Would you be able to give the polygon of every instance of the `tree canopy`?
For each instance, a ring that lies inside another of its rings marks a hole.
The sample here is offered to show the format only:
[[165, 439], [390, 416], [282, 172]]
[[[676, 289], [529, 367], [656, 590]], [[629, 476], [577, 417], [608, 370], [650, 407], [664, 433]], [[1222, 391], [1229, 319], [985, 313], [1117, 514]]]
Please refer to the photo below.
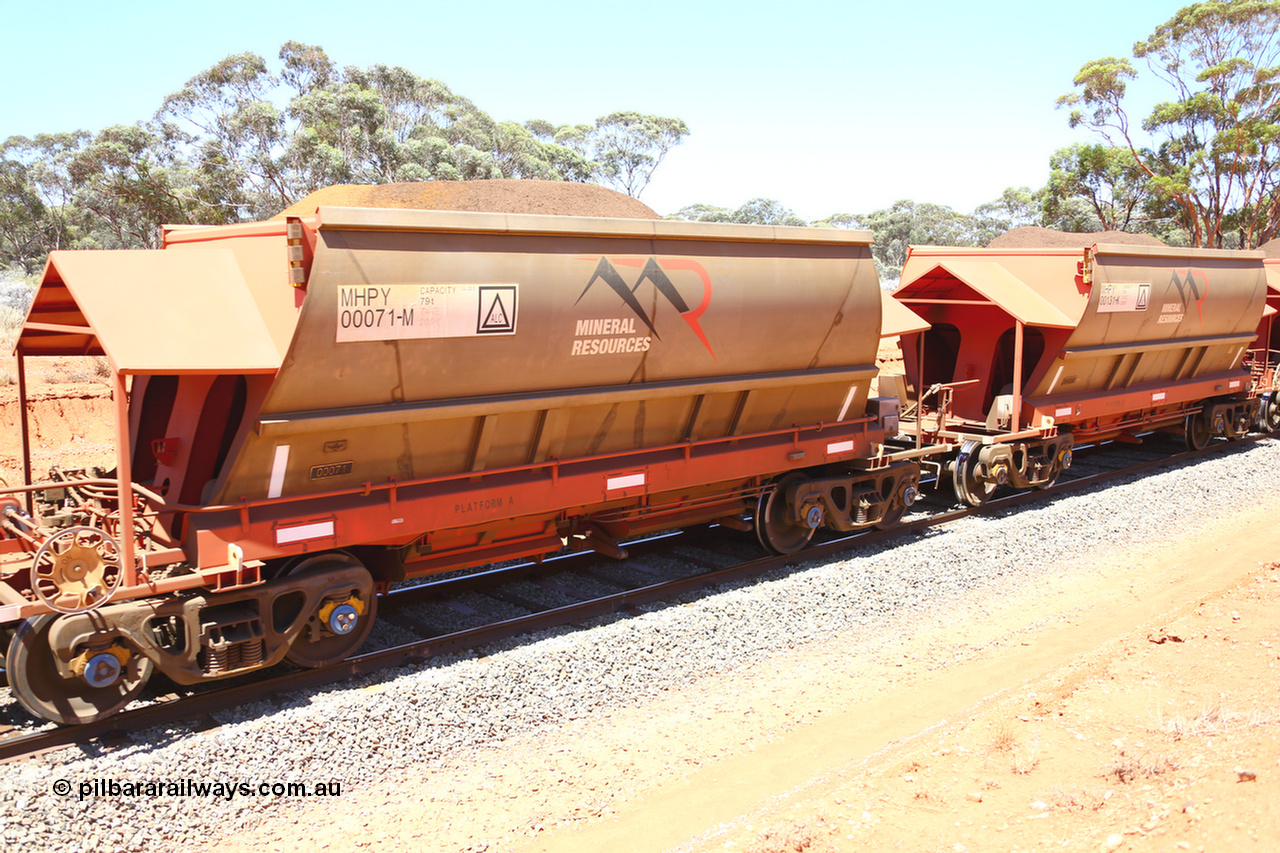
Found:
[[[1129, 85], [1139, 74], [1128, 58], [1107, 57], [1086, 63], [1075, 78], [1076, 92], [1060, 97], [1059, 105], [1070, 109], [1070, 125], [1091, 128], [1115, 148], [1127, 151], [1143, 175], [1156, 206], [1166, 205], [1197, 246], [1255, 246], [1276, 236], [1280, 219], [1280, 3], [1255, 0], [1213, 0], [1184, 7], [1146, 39], [1134, 44], [1133, 55], [1173, 92], [1174, 98], [1160, 102], [1140, 121], [1125, 108]], [[1085, 169], [1098, 179], [1107, 169], [1099, 162]], [[1087, 179], [1078, 186], [1085, 197], [1092, 191]], [[1128, 189], [1122, 189], [1121, 211], [1127, 206]], [[1098, 214], [1106, 222], [1108, 211]]]
[[1020, 194], [1031, 195], [1027, 188], [1005, 190], [1002, 199], [981, 206], [971, 214], [962, 213], [946, 205], [900, 200], [888, 207], [863, 214], [837, 214], [814, 224], [834, 227], [859, 228], [872, 231], [875, 238], [872, 252], [881, 280], [888, 282], [896, 281], [905, 263], [909, 245], [982, 246], [1010, 227], [1009, 220], [999, 217], [1000, 209], [1008, 206], [1004, 199], [1016, 199]]
[[339, 67], [320, 47], [290, 40], [280, 48], [277, 70], [256, 53], [233, 54], [193, 77], [164, 99], [153, 118], [92, 133], [82, 131], [11, 138], [0, 144], [0, 266], [36, 272], [51, 249], [152, 247], [158, 243], [162, 223], [218, 224], [266, 218], [318, 188], [338, 183], [372, 184], [405, 181], [529, 178], [601, 183], [639, 198], [667, 154], [690, 132], [680, 119], [617, 110], [592, 122], [557, 126], [544, 120], [497, 120], [443, 83], [395, 66]]
[[734, 209], [699, 203], [686, 206], [667, 218], [694, 221], [791, 226], [808, 226], [871, 230], [874, 236], [872, 251], [881, 280], [889, 282], [898, 280], [909, 245], [981, 246], [1013, 227], [1029, 224], [1044, 225], [1041, 190], [1034, 192], [1027, 187], [1005, 189], [999, 198], [979, 206], [969, 215], [944, 205], [901, 200], [886, 208], [863, 214], [838, 213], [812, 222], [807, 221], [775, 199], [755, 198]]
[[634, 112], [615, 112], [597, 120], [594, 131], [593, 152], [605, 180], [621, 191], [638, 198], [650, 181], [653, 172], [673, 147], [679, 144], [689, 131], [684, 122], [678, 119], [644, 115]]
[[808, 222], [783, 205], [780, 201], [766, 198], [753, 198], [734, 210], [700, 203], [689, 205], [672, 214], [669, 219], [710, 222], [722, 222], [765, 225], [806, 226]]
[[[1092, 145], [1076, 144], [1054, 152], [1050, 159], [1050, 177], [1045, 190], [1044, 211], [1048, 216], [1065, 215], [1077, 225], [1097, 225], [1103, 230], [1126, 230], [1139, 223], [1146, 206], [1153, 196], [1147, 186], [1147, 177], [1129, 150], [1100, 144]], [[1073, 202], [1083, 202], [1086, 210], [1071, 207]], [[1080, 214], [1092, 214], [1092, 220], [1084, 219]], [[1074, 227], [1068, 230], [1088, 230], [1088, 227]]]
[[[601, 183], [639, 198], [669, 153], [690, 133], [683, 120], [622, 110], [574, 124], [496, 119], [442, 82], [393, 65], [339, 66], [320, 47], [290, 40], [272, 63], [253, 53], [233, 54], [198, 74], [163, 100], [153, 118], [100, 131], [15, 136], [0, 143], [0, 267], [35, 273], [51, 249], [153, 247], [164, 223], [227, 223], [268, 217], [317, 188], [338, 183], [527, 178]], [[883, 278], [895, 279], [909, 244], [983, 245], [1008, 229], [1027, 224], [1068, 231], [1140, 230], [1180, 245], [1253, 247], [1280, 235], [1280, 0], [1209, 0], [1188, 5], [1134, 46], [1132, 58], [1105, 57], [1085, 63], [1075, 78], [1075, 91], [1058, 99], [1073, 126], [1093, 130], [1098, 141], [1068, 145], [1050, 154], [1048, 180], [1042, 188], [1013, 187], [969, 213], [922, 201], [903, 200], [872, 212], [832, 214], [814, 226], [868, 228], [876, 235], [875, 255]], [[754, 197], [737, 208], [691, 203], [673, 218], [772, 225], [810, 224], [779, 200]], [[1128, 94], [1142, 66], [1168, 94], [1145, 115], [1134, 115]]]

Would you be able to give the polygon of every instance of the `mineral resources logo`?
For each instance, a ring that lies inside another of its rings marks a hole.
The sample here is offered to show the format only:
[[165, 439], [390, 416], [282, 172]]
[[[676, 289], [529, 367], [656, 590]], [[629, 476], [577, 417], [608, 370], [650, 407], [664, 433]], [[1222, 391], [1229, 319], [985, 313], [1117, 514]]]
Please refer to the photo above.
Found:
[[[1189, 301], [1194, 301], [1197, 309], [1197, 318], [1203, 323], [1202, 307], [1208, 292], [1208, 282], [1206, 272], [1191, 268], [1180, 270], [1173, 270], [1172, 283], [1184, 300], [1184, 304]], [[1189, 294], [1191, 299], [1187, 300]]]
[[[580, 303], [597, 281], [601, 281], [614, 291], [635, 317], [577, 320], [571, 355], [648, 352], [654, 339], [661, 339], [652, 318], [636, 296], [642, 285], [648, 283], [675, 308], [712, 357], [717, 358], [699, 322], [709, 306], [712, 294], [711, 278], [701, 264], [685, 258], [601, 258], [576, 304]], [[696, 274], [702, 285], [702, 300], [696, 307], [691, 308], [674, 284], [668, 273], [686, 272]], [[617, 267], [641, 269], [633, 286], [629, 284]], [[637, 322], [650, 334], [644, 335]], [[579, 258], [589, 262], [595, 258]]]

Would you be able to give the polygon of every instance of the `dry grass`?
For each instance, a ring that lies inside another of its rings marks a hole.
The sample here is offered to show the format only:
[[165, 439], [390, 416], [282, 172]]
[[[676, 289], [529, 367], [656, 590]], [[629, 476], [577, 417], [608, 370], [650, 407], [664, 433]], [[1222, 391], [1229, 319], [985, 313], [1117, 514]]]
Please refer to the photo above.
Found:
[[107, 380], [111, 374], [109, 363], [105, 357], [78, 357], [59, 360], [45, 367], [43, 379], [50, 384], [99, 382]]
[[931, 808], [936, 810], [946, 805], [946, 800], [940, 795], [922, 788], [915, 791], [912, 798], [914, 806]]
[[1066, 811], [1100, 811], [1106, 804], [1106, 793], [1099, 789], [1067, 790], [1057, 787], [1048, 799], [1051, 806], [1055, 809]]
[[[0, 352], [7, 353], [11, 351], [25, 317], [34, 289], [34, 284], [19, 276], [13, 270], [0, 270]], [[17, 382], [16, 361], [6, 358], [0, 368], [0, 385], [11, 385]]]
[[1002, 720], [994, 730], [991, 741], [987, 750], [992, 753], [1005, 753], [1012, 752], [1018, 743], [1014, 734], [1011, 723], [1007, 720]]
[[[0, 352], [6, 355], [11, 351], [21, 325], [25, 317], [25, 311], [21, 311], [11, 306], [0, 304]], [[17, 382], [16, 360], [5, 357], [0, 372], [0, 385], [10, 385]]]
[[1140, 779], [1152, 778], [1178, 769], [1179, 765], [1175, 759], [1168, 756], [1146, 753], [1139, 756], [1127, 755], [1123, 750], [1104, 775], [1124, 784]]
[[[29, 381], [42, 381], [49, 384], [104, 382], [112, 375], [106, 358], [86, 356], [62, 359], [36, 359], [27, 361], [27, 377]], [[13, 271], [0, 270], [0, 353], [10, 353], [19, 333], [35, 288], [35, 278], [18, 277]], [[0, 386], [16, 384], [17, 380], [16, 360], [6, 358], [0, 360]]]
[[1280, 720], [1280, 709], [1255, 709], [1245, 712], [1235, 712], [1224, 710], [1221, 701], [1203, 707], [1192, 716], [1176, 713], [1169, 715], [1158, 709], [1155, 714], [1155, 723], [1158, 730], [1166, 733], [1175, 741], [1191, 737], [1211, 737], [1225, 734], [1231, 730], [1277, 724]]
[[1167, 718], [1162, 714], [1157, 714], [1157, 722], [1158, 728], [1170, 734], [1175, 741], [1192, 736], [1211, 736], [1224, 732], [1224, 715], [1220, 701], [1203, 708], [1193, 716], [1189, 718], [1181, 714], [1175, 714]]
[[1039, 737], [1025, 750], [1021, 749], [1011, 721], [1003, 720], [996, 726], [987, 749], [988, 755], [997, 754], [1006, 756], [1012, 760], [1010, 768], [1014, 774], [1023, 775], [1031, 773], [1040, 763], [1039, 750]]
[[1014, 773], [1020, 775], [1026, 775], [1030, 773], [1038, 767], [1041, 759], [1038, 754], [1038, 747], [1039, 745], [1038, 740], [1031, 745], [1025, 753], [1015, 753], [1013, 757], [1013, 762], [1010, 769]]

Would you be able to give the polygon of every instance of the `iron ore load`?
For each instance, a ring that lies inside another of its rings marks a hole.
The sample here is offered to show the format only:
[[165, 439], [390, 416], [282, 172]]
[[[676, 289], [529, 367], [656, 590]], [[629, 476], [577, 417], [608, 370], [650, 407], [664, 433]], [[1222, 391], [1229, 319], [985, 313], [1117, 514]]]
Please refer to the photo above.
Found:
[[61, 723], [87, 722], [114, 713], [137, 696], [155, 669], [185, 685], [288, 662], [310, 668], [340, 661], [361, 645], [375, 618], [378, 593], [405, 578], [570, 549], [622, 555], [625, 536], [711, 521], [756, 534], [763, 546], [781, 554], [798, 551], [822, 525], [843, 531], [894, 522], [915, 497], [920, 471], [915, 450], [884, 452], [897, 430], [897, 399], [868, 399], [881, 331], [881, 296], [866, 232], [523, 214], [322, 206], [313, 213], [246, 225], [168, 229], [160, 251], [54, 252], [16, 345], [17, 360], [42, 356], [104, 354], [114, 382], [117, 445], [115, 470], [55, 471], [52, 480], [3, 492], [0, 628], [9, 635], [5, 668], [12, 691], [29, 713]]
[[1268, 290], [1262, 252], [1180, 249], [1161, 246], [1093, 244], [1081, 248], [979, 249], [912, 247], [895, 297], [929, 322], [929, 330], [902, 336], [905, 377], [882, 377], [881, 388], [892, 387], [903, 402], [902, 432], [919, 444], [952, 448], [941, 474], [951, 479], [957, 499], [975, 506], [986, 501], [1000, 485], [1047, 487], [1070, 465], [1073, 444], [1105, 440], [1140, 441], [1137, 434], [1170, 428], [1182, 431], [1190, 448], [1202, 449], [1213, 435], [1235, 439], [1256, 428], [1280, 426], [1272, 393], [1260, 399], [1253, 366], [1260, 358], [1274, 367], [1274, 356], [1258, 338]]

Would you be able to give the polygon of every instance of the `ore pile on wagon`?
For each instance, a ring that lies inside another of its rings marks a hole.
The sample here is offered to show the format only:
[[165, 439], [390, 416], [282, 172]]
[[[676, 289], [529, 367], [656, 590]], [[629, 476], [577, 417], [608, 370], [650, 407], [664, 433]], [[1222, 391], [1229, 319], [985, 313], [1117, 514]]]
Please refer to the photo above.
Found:
[[88, 722], [115, 713], [138, 695], [155, 669], [182, 685], [289, 662], [308, 668], [339, 662], [360, 646], [375, 618], [378, 593], [401, 579], [571, 548], [622, 556], [625, 536], [709, 521], [755, 533], [764, 546], [781, 554], [798, 551], [820, 526], [846, 530], [893, 523], [913, 500], [919, 479], [918, 451], [884, 452], [897, 430], [895, 399], [867, 399], [881, 330], [881, 299], [867, 233], [512, 213], [322, 206], [311, 212], [247, 225], [168, 229], [160, 251], [53, 252], [15, 349], [20, 363], [33, 356], [105, 355], [114, 383], [117, 459], [114, 471], [56, 471], [52, 480], [4, 492], [0, 624], [9, 636], [6, 673], [17, 700], [34, 715], [62, 723]]

